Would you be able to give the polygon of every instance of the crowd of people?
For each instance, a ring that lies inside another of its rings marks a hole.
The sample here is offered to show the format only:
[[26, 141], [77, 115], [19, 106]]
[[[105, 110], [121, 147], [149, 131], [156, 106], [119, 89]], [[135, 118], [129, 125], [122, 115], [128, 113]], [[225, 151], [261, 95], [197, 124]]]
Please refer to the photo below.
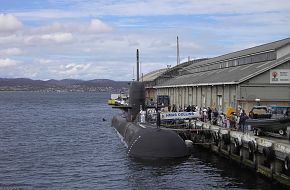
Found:
[[226, 114], [222, 112], [217, 110], [217, 108], [203, 107], [204, 108], [199, 107], [196, 105], [189, 105], [184, 107], [173, 104], [173, 106], [169, 105], [166, 111], [173, 112], [199, 112], [200, 117], [199, 119], [204, 122], [208, 122], [213, 124], [214, 125], [219, 125], [219, 126], [233, 129], [242, 131], [244, 132], [246, 128], [245, 124], [247, 119], [249, 118], [243, 109], [239, 107], [239, 109], [238, 113], [234, 112], [233, 112], [228, 116], [226, 116]]
[[[228, 107], [232, 109], [227, 109], [225, 113], [221, 111], [216, 108], [206, 107], [200, 107], [196, 105], [180, 106], [178, 106], [175, 104], [170, 105], [166, 106], [163, 104], [158, 108], [162, 112], [198, 112], [199, 114], [199, 120], [223, 127], [241, 131], [246, 132], [244, 131], [248, 130], [248, 126], [246, 126], [246, 120], [250, 118], [251, 119], [255, 119], [253, 116], [253, 110], [250, 111], [248, 116], [246, 113], [244, 109], [243, 110], [241, 106], [238, 106], [238, 110], [234, 110], [234, 108]], [[290, 115], [290, 108], [287, 108], [283, 113], [284, 116], [289, 117]], [[156, 105], [152, 98], [149, 104], [151, 106], [157, 106], [158, 109], [157, 103]]]

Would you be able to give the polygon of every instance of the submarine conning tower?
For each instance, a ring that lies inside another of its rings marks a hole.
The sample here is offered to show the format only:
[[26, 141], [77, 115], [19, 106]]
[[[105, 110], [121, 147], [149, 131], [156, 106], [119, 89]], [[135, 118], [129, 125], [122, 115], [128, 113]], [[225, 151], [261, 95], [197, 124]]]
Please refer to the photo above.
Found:
[[138, 158], [153, 159], [165, 159], [178, 158], [188, 156], [190, 152], [182, 138], [175, 132], [168, 130], [162, 129], [148, 123], [141, 123], [136, 120], [137, 116], [140, 112], [140, 109], [145, 109], [145, 87], [143, 82], [139, 82], [139, 52], [137, 49], [137, 81], [131, 81], [129, 89], [129, 106], [124, 106], [116, 107], [125, 110], [126, 114], [122, 114], [114, 116], [112, 120], [112, 125], [118, 132], [122, 136], [124, 141], [128, 147], [128, 155], [134, 157]]
[[136, 81], [132, 81], [130, 85], [129, 92], [129, 105], [131, 108], [128, 112], [128, 121], [134, 121], [140, 111], [140, 107], [142, 107], [142, 109], [144, 109], [145, 103], [145, 88], [143, 82]]

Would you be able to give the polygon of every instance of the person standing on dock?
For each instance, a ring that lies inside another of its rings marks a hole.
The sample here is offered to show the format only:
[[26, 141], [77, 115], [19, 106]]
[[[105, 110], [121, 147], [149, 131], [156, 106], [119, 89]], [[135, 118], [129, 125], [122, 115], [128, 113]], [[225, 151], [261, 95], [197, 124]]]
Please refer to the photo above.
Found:
[[171, 105], [168, 105], [168, 112], [171, 112]]
[[237, 118], [235, 112], [232, 112], [229, 118], [230, 123], [230, 127], [231, 129], [235, 129], [236, 128], [236, 124]]
[[177, 112], [177, 109], [175, 104], [173, 104], [172, 111], [173, 112]]
[[203, 116], [203, 122], [207, 122], [207, 109], [204, 107], [202, 112]]
[[242, 113], [240, 115], [239, 125], [240, 131], [241, 129], [244, 134], [245, 131], [245, 123], [248, 118], [249, 118], [245, 112], [245, 110], [242, 110]]
[[212, 121], [213, 119], [212, 123], [213, 125], [217, 125], [217, 121], [219, 114], [216, 108], [215, 107], [212, 113], [213, 115]]
[[196, 112], [197, 108], [196, 110], [196, 106], [192, 105], [192, 112]]
[[186, 112], [191, 112], [192, 110], [191, 106], [189, 104], [186, 109]]
[[211, 113], [212, 115], [212, 111], [210, 107], [208, 107], [207, 110], [207, 117], [209, 122], [211, 122], [211, 117], [212, 119], [211, 115], [212, 117]]

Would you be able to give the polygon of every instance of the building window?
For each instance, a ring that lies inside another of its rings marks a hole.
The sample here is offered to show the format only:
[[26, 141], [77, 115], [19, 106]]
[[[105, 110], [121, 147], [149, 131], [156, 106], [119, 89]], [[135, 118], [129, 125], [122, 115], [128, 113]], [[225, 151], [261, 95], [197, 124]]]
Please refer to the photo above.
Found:
[[233, 101], [231, 102], [231, 106], [235, 108], [236, 106], [236, 95], [233, 95]]
[[238, 61], [236, 60], [234, 60], [234, 66], [237, 66], [238, 65]]
[[217, 95], [217, 105], [219, 110], [222, 110], [222, 101], [223, 103], [222, 95]]
[[247, 58], [241, 58], [238, 60], [238, 64], [241, 65], [245, 64], [245, 59]]
[[247, 57], [246, 56], [245, 64], [251, 63], [251, 56]]
[[206, 99], [205, 95], [202, 95], [202, 106], [205, 107], [206, 107]]

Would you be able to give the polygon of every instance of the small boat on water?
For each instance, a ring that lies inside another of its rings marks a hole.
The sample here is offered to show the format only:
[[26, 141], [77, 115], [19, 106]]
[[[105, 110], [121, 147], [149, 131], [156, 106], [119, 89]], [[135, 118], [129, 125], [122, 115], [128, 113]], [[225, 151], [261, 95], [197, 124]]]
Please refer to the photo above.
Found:
[[254, 134], [258, 136], [259, 135], [263, 134], [268, 133], [278, 134], [282, 136], [286, 136], [287, 132], [287, 127], [290, 127], [290, 118], [289, 113], [290, 107], [286, 106], [284, 106], [285, 110], [283, 114], [283, 112], [278, 112], [275, 109], [279, 108], [279, 106], [274, 106], [270, 107], [270, 109], [266, 106], [254, 106], [250, 112], [249, 113], [249, 119], [247, 119], [245, 124], [251, 127], [254, 132]]
[[124, 105], [128, 105], [128, 95], [124, 93], [119, 93], [121, 94], [111, 94], [111, 96], [109, 100], [108, 101], [108, 105], [117, 106]]

